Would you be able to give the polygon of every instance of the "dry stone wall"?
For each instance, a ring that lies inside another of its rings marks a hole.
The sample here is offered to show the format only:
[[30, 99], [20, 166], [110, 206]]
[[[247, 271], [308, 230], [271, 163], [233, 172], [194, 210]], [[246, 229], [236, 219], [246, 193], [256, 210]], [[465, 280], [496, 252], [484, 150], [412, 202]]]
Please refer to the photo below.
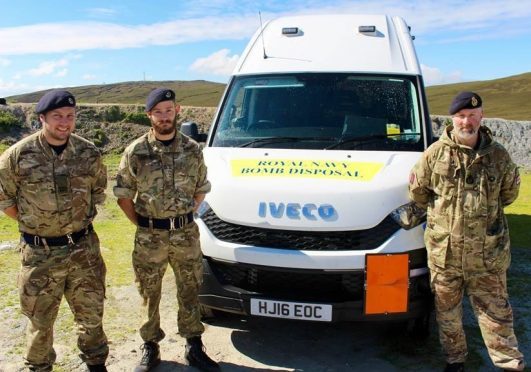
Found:
[[[120, 151], [133, 137], [137, 136], [147, 129], [142, 126], [124, 122], [110, 123], [105, 122], [104, 114], [112, 105], [80, 105], [78, 110], [77, 131], [91, 140], [94, 129], [103, 131], [108, 139], [102, 147], [103, 152], [114, 151]], [[531, 170], [531, 121], [512, 121], [494, 118], [483, 119], [483, 124], [491, 129], [496, 140], [506, 147], [516, 164], [525, 169]], [[38, 119], [34, 112], [34, 105], [28, 104], [18, 104], [9, 106], [0, 105], [0, 110], [6, 110], [18, 117], [23, 126], [0, 134], [0, 141], [9, 144], [13, 143], [24, 136], [41, 127]], [[198, 124], [200, 131], [207, 133], [217, 108], [209, 107], [183, 107], [180, 115], [179, 122], [188, 121], [194, 121]], [[449, 116], [431, 116], [434, 133], [440, 135], [444, 126], [451, 121]], [[144, 108], [137, 105], [118, 105], [121, 113], [142, 112]]]
[[[531, 170], [531, 121], [512, 121], [495, 118], [484, 118], [481, 125], [487, 126], [492, 132], [495, 139], [507, 149], [515, 163], [524, 169]], [[448, 116], [432, 116], [432, 126], [436, 135], [440, 135], [446, 124], [452, 119]]]

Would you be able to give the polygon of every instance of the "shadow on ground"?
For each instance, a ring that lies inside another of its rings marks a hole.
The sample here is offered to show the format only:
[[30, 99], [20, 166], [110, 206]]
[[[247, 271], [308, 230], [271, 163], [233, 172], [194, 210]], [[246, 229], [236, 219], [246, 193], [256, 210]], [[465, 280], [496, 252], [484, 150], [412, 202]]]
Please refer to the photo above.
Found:
[[[213, 327], [222, 327], [232, 329], [230, 340], [238, 352], [263, 364], [281, 369], [300, 371], [395, 371], [399, 370], [434, 371], [442, 371], [445, 363], [438, 339], [436, 323], [432, 315], [430, 327], [431, 332], [427, 339], [423, 340], [414, 339], [407, 335], [402, 323], [387, 324], [378, 322], [326, 324], [262, 318], [245, 318], [227, 314], [213, 319], [208, 323]], [[531, 266], [531, 248], [512, 247], [513, 263], [508, 273], [509, 293], [515, 317], [515, 329], [521, 350], [528, 359], [531, 354], [531, 300], [528, 295]], [[492, 364], [486, 350], [474, 315], [467, 298], [464, 300], [464, 322], [468, 343], [469, 354], [466, 366], [468, 371], [498, 371]], [[222, 370], [233, 371], [243, 370], [234, 365], [224, 364]]]

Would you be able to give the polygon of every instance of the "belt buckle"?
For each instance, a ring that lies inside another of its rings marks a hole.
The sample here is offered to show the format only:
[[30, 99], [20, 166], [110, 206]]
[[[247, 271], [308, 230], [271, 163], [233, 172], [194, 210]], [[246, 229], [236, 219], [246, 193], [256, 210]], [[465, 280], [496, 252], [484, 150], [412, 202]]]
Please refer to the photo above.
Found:
[[71, 235], [72, 234], [66, 234], [66, 236], [68, 240], [68, 245], [74, 245], [74, 241]]
[[169, 218], [170, 223], [170, 227], [169, 230], [172, 231], [176, 230], [175, 225], [175, 218], [171, 217], [172, 218]]

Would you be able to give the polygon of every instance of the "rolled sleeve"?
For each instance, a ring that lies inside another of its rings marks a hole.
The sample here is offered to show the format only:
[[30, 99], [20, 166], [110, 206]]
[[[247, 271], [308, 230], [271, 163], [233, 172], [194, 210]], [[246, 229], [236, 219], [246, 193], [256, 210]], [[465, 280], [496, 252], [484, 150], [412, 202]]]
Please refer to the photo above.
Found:
[[509, 205], [516, 200], [519, 194], [520, 184], [520, 176], [519, 171], [516, 165], [511, 161], [510, 161], [507, 167], [507, 169], [503, 177], [501, 186], [500, 191], [500, 196], [503, 207]]
[[116, 198], [123, 199], [134, 199], [137, 192], [137, 188], [136, 179], [132, 170], [128, 153], [126, 152], [122, 157], [120, 163], [117, 174], [116, 180], [116, 184], [113, 188], [113, 193]]
[[6, 151], [0, 157], [0, 210], [4, 210], [8, 208], [16, 205], [17, 186], [15, 180], [15, 173], [14, 175], [10, 154]]
[[409, 181], [409, 198], [417, 204], [421, 209], [427, 209], [432, 193], [430, 186], [431, 172], [427, 158], [427, 154], [425, 152], [410, 172]]
[[101, 204], [105, 201], [106, 197], [105, 190], [107, 186], [107, 173], [106, 166], [103, 164], [101, 156], [97, 159], [97, 167], [95, 181], [94, 186], [92, 192], [92, 197], [95, 204]]
[[207, 176], [207, 168], [204, 162], [203, 156], [201, 152], [199, 158], [199, 161], [198, 174], [196, 186], [195, 195], [200, 194], [205, 194], [211, 191], [211, 183], [208, 181]]

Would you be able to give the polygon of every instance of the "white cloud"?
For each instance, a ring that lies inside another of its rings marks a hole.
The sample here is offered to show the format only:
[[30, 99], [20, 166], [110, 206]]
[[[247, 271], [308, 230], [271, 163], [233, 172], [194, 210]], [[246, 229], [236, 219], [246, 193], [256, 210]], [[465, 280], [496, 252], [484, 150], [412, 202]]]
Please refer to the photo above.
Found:
[[0, 55], [19, 55], [41, 53], [59, 53], [69, 51], [95, 49], [117, 49], [148, 46], [149, 45], [168, 45], [210, 40], [244, 39], [250, 37], [257, 27], [255, 20], [243, 17], [226, 19], [219, 17], [208, 17], [200, 19], [190, 19], [146, 25], [129, 26], [109, 23], [87, 22], [71, 22], [40, 24], [8, 28], [0, 28]]
[[[168, 45], [197, 42], [207, 40], [239, 40], [249, 38], [259, 26], [258, 10], [263, 10], [262, 17], [264, 23], [269, 19], [286, 14], [294, 15], [308, 13], [384, 13], [402, 16], [413, 29], [413, 33], [419, 37], [418, 42], [444, 42], [455, 37], [502, 38], [517, 34], [531, 34], [529, 23], [531, 8], [527, 1], [515, 0], [495, 0], [488, 2], [481, 0], [470, 0], [466, 2], [455, 0], [413, 0], [408, 2], [396, 0], [383, 0], [376, 2], [372, 0], [338, 0], [324, 7], [322, 2], [310, 0], [306, 1], [298, 0], [291, 1], [289, 5], [274, 2], [258, 6], [252, 1], [202, 0], [180, 6], [181, 14], [177, 13], [178, 17], [188, 17], [170, 21], [150, 24], [130, 25], [105, 22], [72, 22], [44, 23], [24, 26], [0, 28], [0, 55], [18, 55], [38, 53], [60, 53], [68, 51], [99, 49], [117, 49], [139, 47], [151, 45]], [[108, 8], [92, 8], [87, 10], [99, 14], [114, 14], [115, 10]]]
[[40, 91], [55, 88], [60, 88], [65, 87], [61, 84], [49, 85], [39, 84], [35, 85], [26, 83], [20, 83], [12, 81], [3, 81], [0, 77], [0, 97], [7, 97], [15, 95], [27, 93]]
[[94, 80], [96, 79], [96, 75], [92, 74], [84, 74], [82, 77], [83, 80]]
[[13, 81], [14, 80], [18, 80], [22, 78], [22, 74], [20, 73], [16, 73], [16, 74], [12, 76]]
[[27, 84], [23, 83], [17, 83], [12, 81], [8, 81], [4, 82], [1, 78], [0, 81], [0, 97], [5, 97], [22, 93], [29, 91], [29, 88]]
[[427, 86], [434, 85], [447, 84], [459, 82], [463, 81], [462, 74], [460, 71], [456, 71], [449, 73], [443, 73], [440, 69], [433, 67], [428, 66], [421, 64], [421, 68], [425, 85]]
[[190, 70], [198, 72], [206, 73], [225, 76], [230, 75], [236, 65], [239, 56], [235, 55], [229, 56], [230, 50], [226, 49], [222, 49], [213, 53], [206, 57], [198, 59], [191, 64]]
[[69, 69], [65, 68], [63, 69], [62, 69], [55, 74], [56, 77], [63, 77], [67, 75], [68, 71], [68, 70]]
[[90, 16], [97, 17], [107, 17], [115, 15], [118, 12], [114, 9], [108, 8], [103, 8], [99, 7], [101, 8], [89, 8], [85, 10]]
[[494, 0], [487, 2], [483, 0], [469, 0], [465, 2], [458, 0], [413, 0], [409, 1], [393, 0], [381, 0], [377, 2], [370, 0], [351, 1], [345, 0], [325, 7], [321, 6], [314, 7], [308, 6], [299, 10], [304, 13], [333, 13], [344, 14], [348, 13], [371, 14], [385, 14], [402, 16], [412, 28], [413, 35], [437, 33], [442, 37], [446, 37], [453, 32], [462, 32], [466, 34], [476, 33], [480, 35], [486, 32], [489, 34], [496, 33], [498, 37], [503, 37], [513, 34], [516, 29], [521, 34], [529, 34], [531, 30], [529, 22], [531, 15], [531, 9], [529, 2], [518, 0]]
[[9, 59], [3, 58], [0, 57], [0, 67], [6, 67], [10, 65], [11, 63], [11, 61]]
[[67, 66], [69, 62], [68, 58], [64, 58], [54, 61], [45, 61], [40, 63], [38, 67], [29, 70], [27, 73], [32, 76], [38, 76], [49, 75], [54, 74], [57, 68]]

